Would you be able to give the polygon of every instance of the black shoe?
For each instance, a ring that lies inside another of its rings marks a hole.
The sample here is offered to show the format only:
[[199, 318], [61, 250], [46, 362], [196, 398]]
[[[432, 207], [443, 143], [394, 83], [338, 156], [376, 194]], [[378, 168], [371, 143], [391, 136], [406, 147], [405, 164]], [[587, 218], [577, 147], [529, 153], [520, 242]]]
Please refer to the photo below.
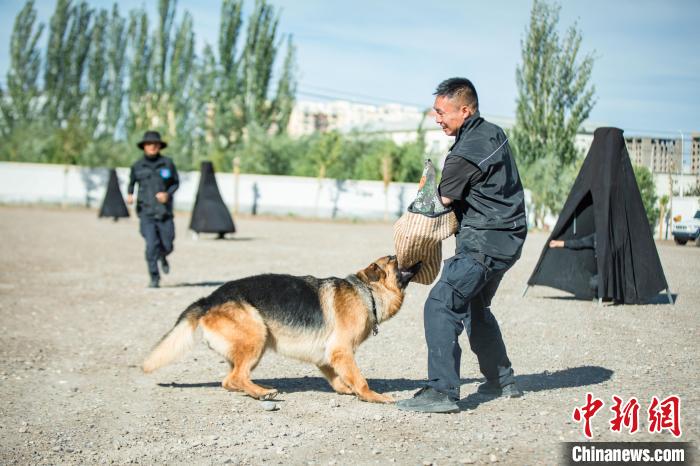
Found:
[[456, 413], [460, 411], [457, 403], [449, 398], [447, 394], [442, 393], [430, 387], [424, 387], [415, 394], [413, 398], [399, 401], [396, 404], [399, 410], [433, 413]]
[[168, 274], [170, 271], [169, 263], [168, 262], [165, 256], [164, 256], [160, 258], [161, 266], [161, 270], [162, 270], [164, 274]]
[[513, 383], [501, 387], [497, 381], [488, 381], [479, 385], [477, 389], [477, 393], [484, 395], [511, 398], [517, 398], [523, 395], [522, 391]]
[[152, 277], [150, 282], [148, 286], [150, 288], [159, 288], [159, 278], [157, 277]]

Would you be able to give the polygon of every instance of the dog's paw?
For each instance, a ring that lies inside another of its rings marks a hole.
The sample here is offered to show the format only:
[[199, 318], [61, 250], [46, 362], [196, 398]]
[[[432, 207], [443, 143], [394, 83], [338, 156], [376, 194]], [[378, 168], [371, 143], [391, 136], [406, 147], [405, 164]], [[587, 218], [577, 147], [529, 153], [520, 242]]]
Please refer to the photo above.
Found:
[[335, 392], [341, 395], [352, 395], [355, 393], [348, 387], [333, 387]]
[[369, 402], [378, 403], [390, 404], [395, 402], [394, 398], [389, 395], [380, 394], [375, 392], [371, 392], [364, 395], [358, 397], [363, 401]]

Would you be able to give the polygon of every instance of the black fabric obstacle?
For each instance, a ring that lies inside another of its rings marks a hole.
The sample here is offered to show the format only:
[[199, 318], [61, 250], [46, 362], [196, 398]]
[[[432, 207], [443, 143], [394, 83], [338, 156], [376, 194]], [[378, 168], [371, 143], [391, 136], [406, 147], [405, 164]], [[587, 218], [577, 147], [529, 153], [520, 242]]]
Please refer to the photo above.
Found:
[[192, 213], [190, 225], [190, 229], [198, 233], [217, 233], [220, 235], [227, 233], [232, 233], [236, 231], [231, 215], [223, 201], [216, 180], [212, 163], [204, 160], [201, 165], [201, 173], [199, 185], [194, 207]]
[[129, 217], [129, 213], [120, 189], [116, 170], [112, 168], [109, 172], [109, 177], [105, 195], [98, 217], [114, 218], [115, 222], [119, 218]]
[[[595, 291], [590, 285], [591, 278], [597, 274], [599, 297], [612, 299], [617, 302], [630, 304], [647, 302], [668, 286], [656, 248], [621, 130], [616, 128], [597, 128], [591, 147], [556, 223], [527, 285], [543, 285], [567, 291], [582, 299], [595, 298]], [[562, 240], [580, 238], [595, 232], [596, 242], [595, 249], [574, 250], [565, 248], [549, 248], [549, 241], [553, 239]]]

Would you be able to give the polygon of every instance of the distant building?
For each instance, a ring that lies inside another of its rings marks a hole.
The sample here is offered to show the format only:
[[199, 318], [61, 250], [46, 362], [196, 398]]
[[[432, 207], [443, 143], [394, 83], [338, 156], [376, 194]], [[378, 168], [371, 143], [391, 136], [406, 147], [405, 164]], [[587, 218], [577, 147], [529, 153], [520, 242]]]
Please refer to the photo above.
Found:
[[690, 160], [689, 173], [700, 177], [700, 134], [694, 133], [691, 136], [691, 145]]
[[343, 101], [321, 102], [299, 101], [295, 106], [290, 117], [288, 132], [291, 136], [299, 136], [308, 135], [315, 132], [338, 131], [346, 134], [351, 131], [370, 132], [378, 125], [388, 125], [396, 127], [403, 125], [407, 126], [413, 122], [417, 124], [422, 116], [422, 112], [414, 107], [395, 104], [389, 104], [378, 106]]
[[633, 164], [646, 167], [653, 173], [680, 173], [682, 170], [682, 157], [680, 139], [635, 136], [625, 138], [626, 143], [630, 158]]

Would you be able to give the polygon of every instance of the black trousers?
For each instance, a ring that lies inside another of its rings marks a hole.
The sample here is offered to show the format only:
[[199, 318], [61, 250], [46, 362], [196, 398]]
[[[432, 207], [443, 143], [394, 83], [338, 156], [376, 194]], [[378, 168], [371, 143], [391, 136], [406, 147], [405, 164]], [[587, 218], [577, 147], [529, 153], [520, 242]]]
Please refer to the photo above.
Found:
[[459, 400], [461, 349], [457, 338], [465, 328], [469, 339], [471, 350], [476, 354], [481, 371], [487, 380], [498, 382], [502, 387], [514, 381], [514, 376], [498, 324], [490, 309], [490, 305], [503, 276], [514, 262], [498, 261], [486, 256], [460, 252], [445, 262], [440, 279], [431, 290], [424, 308], [424, 321], [425, 335], [428, 348], [428, 385], [455, 400]]
[[173, 243], [175, 236], [174, 222], [172, 218], [160, 220], [147, 216], [140, 216], [140, 233], [144, 238], [146, 243], [145, 256], [151, 278], [159, 278], [158, 261], [160, 258], [168, 255], [172, 252], [174, 247]]

